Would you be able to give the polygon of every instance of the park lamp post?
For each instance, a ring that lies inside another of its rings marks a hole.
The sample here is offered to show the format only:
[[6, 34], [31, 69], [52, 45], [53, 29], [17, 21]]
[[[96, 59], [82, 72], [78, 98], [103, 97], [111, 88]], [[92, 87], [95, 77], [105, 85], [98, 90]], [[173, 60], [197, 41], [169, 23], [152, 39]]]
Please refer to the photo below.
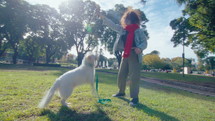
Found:
[[182, 74], [183, 72], [183, 78], [185, 76], [184, 73], [185, 60], [185, 53], [184, 42], [184, 38], [182, 42], [183, 50], [182, 56], [183, 62], [183, 69]]
[[[211, 65], [210, 58], [207, 58], [207, 59], [209, 66], [210, 67], [211, 67], [212, 70], [213, 67]], [[210, 74], [210, 68], [209, 68], [208, 73], [209, 74]]]
[[212, 67], [214, 67], [215, 59], [214, 57], [213, 60], [213, 64], [211, 64], [212, 68], [212, 75], [215, 76], [214, 68]]

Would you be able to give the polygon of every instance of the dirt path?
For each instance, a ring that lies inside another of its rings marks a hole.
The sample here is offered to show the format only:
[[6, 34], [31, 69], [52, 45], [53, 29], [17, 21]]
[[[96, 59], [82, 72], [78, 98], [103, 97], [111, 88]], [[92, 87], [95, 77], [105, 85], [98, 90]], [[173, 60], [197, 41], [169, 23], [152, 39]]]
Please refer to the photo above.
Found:
[[190, 92], [197, 94], [201, 94], [202, 95], [215, 97], [215, 89], [213, 88], [209, 88], [207, 87], [194, 85], [180, 82], [175, 82], [167, 80], [163, 80], [157, 79], [147, 78], [141, 77], [141, 80], [146, 81], [146, 82], [160, 85], [174, 88]]
[[[155, 84], [165, 86], [174, 88], [190, 92], [197, 94], [201, 94], [202, 95], [215, 97], [215, 88], [213, 88], [202, 86], [191, 84], [186, 83], [182, 82], [177, 82], [168, 80], [164, 80], [153, 78], [141, 77], [141, 81], [142, 80], [146, 82]], [[100, 72], [112, 74], [118, 74], [114, 72], [99, 71]]]

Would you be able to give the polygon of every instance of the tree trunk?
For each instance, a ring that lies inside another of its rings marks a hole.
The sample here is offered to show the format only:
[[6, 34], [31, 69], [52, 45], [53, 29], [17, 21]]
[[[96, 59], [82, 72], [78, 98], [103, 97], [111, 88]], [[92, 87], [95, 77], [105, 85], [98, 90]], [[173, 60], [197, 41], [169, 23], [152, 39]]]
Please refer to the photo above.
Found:
[[84, 56], [84, 54], [80, 52], [78, 52], [78, 58], [77, 56], [78, 65], [79, 67], [82, 63], [82, 60]]
[[54, 55], [55, 55], [55, 51], [54, 53], [51, 49], [50, 51], [51, 47], [47, 47], [49, 48], [46, 48], [46, 64], [50, 63], [50, 61], [51, 63]]
[[9, 43], [4, 44], [4, 46], [1, 42], [0, 47], [0, 57], [3, 56], [9, 45]]
[[29, 55], [28, 62], [28, 64], [32, 64], [34, 62], [33, 59], [33, 55]]
[[51, 61], [50, 57], [48, 53], [46, 53], [46, 64], [47, 64]]
[[51, 59], [50, 58], [50, 53], [49, 48], [46, 48], [46, 64], [48, 64], [49, 63]]
[[17, 59], [18, 53], [17, 48], [14, 48], [13, 60], [13, 64], [17, 64]]
[[3, 56], [3, 55], [6, 50], [6, 48], [5, 48], [1, 50], [0, 51], [0, 57]]

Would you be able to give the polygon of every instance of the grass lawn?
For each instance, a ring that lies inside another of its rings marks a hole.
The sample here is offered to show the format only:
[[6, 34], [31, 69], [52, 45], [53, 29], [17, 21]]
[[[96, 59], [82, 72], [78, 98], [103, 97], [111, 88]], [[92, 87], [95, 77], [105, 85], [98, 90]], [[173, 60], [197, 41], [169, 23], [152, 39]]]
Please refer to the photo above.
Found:
[[[184, 78], [182, 74], [175, 73], [171, 73], [155, 72], [142, 72], [141, 75], [143, 77], [155, 78], [160, 79], [166, 80], [177, 81], [189, 83], [194, 84], [206, 86], [215, 88], [215, 77], [211, 77], [199, 75], [185, 75], [185, 76]], [[117, 73], [119, 71], [117, 70], [109, 70], [99, 69], [102, 71], [109, 72], [113, 72]]]
[[108, 98], [112, 100], [112, 103], [102, 104], [97, 103], [97, 98], [93, 97], [89, 85], [84, 85], [76, 88], [71, 96], [68, 100], [71, 108], [61, 107], [59, 97], [54, 96], [47, 108], [43, 109], [36, 108], [39, 102], [43, 96], [45, 91], [49, 89], [57, 77], [68, 69], [56, 68], [22, 66], [0, 65], [0, 120], [37, 120], [35, 121], [46, 120], [56, 121], [63, 120], [80, 121], [84, 120], [95, 121], [103, 121], [118, 120], [122, 121], [127, 120], [129, 121], [134, 120], [138, 121], [142, 120], [151, 121], [178, 121], [182, 120], [187, 121], [213, 121], [215, 118], [215, 97], [208, 97], [190, 93], [171, 88], [156, 85], [144, 82], [141, 82], [140, 95], [139, 93], [140, 103], [137, 107], [131, 107], [128, 105], [129, 99], [129, 87], [126, 91], [127, 95], [123, 98], [115, 98], [110, 96], [117, 92], [116, 79], [116, 75], [108, 74], [99, 72], [99, 93], [101, 98]]
[[212, 87], [214, 87], [215, 89], [215, 77], [211, 77], [198, 75], [185, 75], [185, 76], [184, 78], [182, 74], [173, 73], [169, 73], [153, 72], [144, 72], [143, 71], [142, 76], [147, 77], [162, 79], [167, 80], [179, 81], [189, 83], [201, 85]]

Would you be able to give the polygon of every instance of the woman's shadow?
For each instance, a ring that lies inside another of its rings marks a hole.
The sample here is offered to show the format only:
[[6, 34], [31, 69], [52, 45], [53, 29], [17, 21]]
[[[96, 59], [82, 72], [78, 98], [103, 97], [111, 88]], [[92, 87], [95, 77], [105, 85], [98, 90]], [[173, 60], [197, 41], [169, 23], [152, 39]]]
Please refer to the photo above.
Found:
[[[150, 116], [154, 116], [158, 118], [163, 121], [180, 121], [178, 119], [167, 114], [156, 110], [152, 109], [147, 106], [143, 104], [139, 103], [138, 105], [132, 107], [139, 109], [137, 110], [141, 110], [146, 113]], [[119, 99], [123, 100], [129, 103], [130, 101], [127, 99], [123, 97], [119, 97]]]
[[97, 110], [95, 112], [89, 113], [82, 113], [76, 112], [76, 111], [64, 106], [63, 105], [57, 113], [56, 113], [50, 110], [45, 109], [45, 110], [42, 111], [40, 115], [42, 116], [47, 115], [50, 121], [92, 121], [90, 120], [97, 121], [95, 120], [104, 121], [111, 121], [111, 120], [105, 112], [97, 106]]

